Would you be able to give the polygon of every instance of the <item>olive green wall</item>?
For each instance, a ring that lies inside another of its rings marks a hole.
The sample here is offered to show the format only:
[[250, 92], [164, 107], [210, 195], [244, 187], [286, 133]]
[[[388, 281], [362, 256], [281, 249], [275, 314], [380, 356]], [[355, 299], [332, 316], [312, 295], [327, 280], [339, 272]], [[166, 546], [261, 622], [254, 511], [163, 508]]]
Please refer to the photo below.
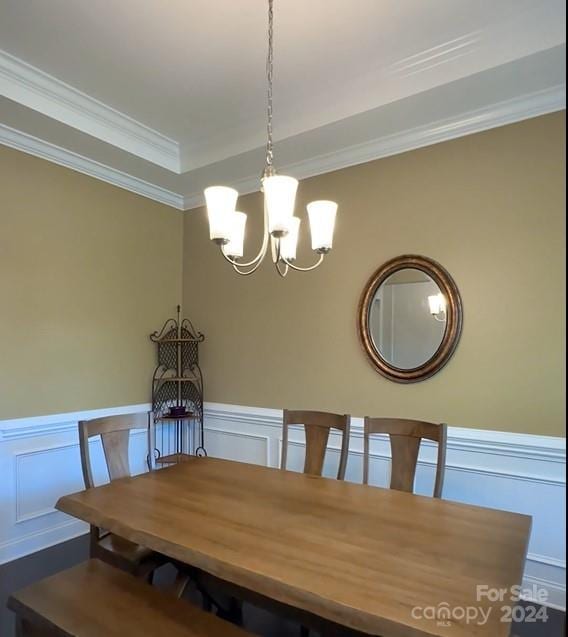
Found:
[[37, 158], [0, 146], [0, 419], [38, 415], [149, 402], [151, 377], [155, 361], [155, 350], [147, 336], [175, 311], [181, 292], [182, 213], [134, 194]]
[[[358, 415], [416, 417], [468, 427], [563, 436], [564, 432], [564, 166], [564, 113], [558, 113], [301, 181], [296, 208], [305, 219], [304, 204], [315, 198], [330, 198], [340, 203], [333, 251], [319, 270], [309, 274], [292, 273], [282, 281], [268, 262], [252, 278], [237, 278], [209, 240], [204, 209], [188, 212], [184, 218], [184, 307], [206, 338], [202, 351], [207, 400], [241, 405], [334, 410]], [[401, 253], [420, 253], [438, 260], [451, 272], [461, 290], [464, 306], [464, 327], [461, 342], [452, 360], [436, 377], [413, 385], [399, 385], [382, 378], [371, 368], [362, 351], [356, 335], [356, 308], [364, 282], [381, 263]], [[258, 193], [241, 198], [238, 206], [260, 225], [262, 203]], [[258, 230], [249, 235], [249, 242], [260, 240]], [[313, 258], [305, 251], [303, 261]]]
[[[251, 406], [317, 408], [364, 414], [418, 417], [463, 426], [564, 436], [564, 330], [565, 320], [564, 113], [558, 113], [306, 180], [300, 183], [297, 211], [304, 217], [303, 204], [315, 198], [335, 198], [340, 205], [334, 250], [317, 272], [280, 279], [268, 262], [251, 278], [237, 278], [209, 241], [204, 210], [182, 213], [83, 175], [0, 146], [0, 419], [147, 402], [155, 354], [147, 335], [173, 313], [182, 286], [182, 224], [185, 237], [183, 252], [185, 312], [206, 335], [202, 350], [207, 400]], [[379, 376], [369, 365], [359, 345], [355, 325], [356, 307], [363, 284], [376, 267], [391, 257], [408, 251], [428, 255], [448, 268], [461, 289], [465, 312], [463, 337], [453, 359], [435, 378], [410, 386], [397, 385]], [[241, 198], [239, 207], [249, 213], [257, 227], [249, 230], [249, 243], [260, 239], [261, 198], [256, 194]], [[301, 261], [313, 259], [304, 244]]]

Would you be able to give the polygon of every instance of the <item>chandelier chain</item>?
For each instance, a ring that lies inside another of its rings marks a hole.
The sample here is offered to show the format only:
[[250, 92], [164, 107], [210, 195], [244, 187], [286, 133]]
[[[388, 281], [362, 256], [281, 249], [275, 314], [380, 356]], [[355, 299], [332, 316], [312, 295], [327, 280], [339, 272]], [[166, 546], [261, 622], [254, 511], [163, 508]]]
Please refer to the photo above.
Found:
[[266, 166], [271, 173], [273, 166], [273, 130], [272, 126], [273, 110], [273, 0], [268, 0], [268, 49], [266, 63], [267, 87], [267, 134], [266, 157]]

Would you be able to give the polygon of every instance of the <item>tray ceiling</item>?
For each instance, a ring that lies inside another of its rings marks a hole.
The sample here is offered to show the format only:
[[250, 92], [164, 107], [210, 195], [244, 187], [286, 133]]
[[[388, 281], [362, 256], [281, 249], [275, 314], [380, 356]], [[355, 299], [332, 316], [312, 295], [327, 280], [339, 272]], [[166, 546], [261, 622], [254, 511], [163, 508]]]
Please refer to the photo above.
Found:
[[[60, 0], [40, 1], [0, 0], [0, 88], [4, 99], [0, 104], [1, 140], [17, 147], [17, 133], [26, 136], [28, 148], [44, 142], [180, 196], [180, 208], [197, 203], [199, 190], [212, 178], [248, 183], [261, 172], [264, 137], [264, 71], [266, 6], [264, 0], [221, 0], [172, 0], [158, 3], [147, 0]], [[468, 0], [406, 1], [283, 0], [275, 3], [275, 134], [287, 166], [317, 160], [318, 167], [299, 169], [299, 177], [321, 169], [321, 158], [368, 142], [459, 118], [463, 122], [474, 111], [516, 100], [510, 121], [537, 114], [564, 107], [565, 2], [558, 0], [496, 0], [472, 3]]]

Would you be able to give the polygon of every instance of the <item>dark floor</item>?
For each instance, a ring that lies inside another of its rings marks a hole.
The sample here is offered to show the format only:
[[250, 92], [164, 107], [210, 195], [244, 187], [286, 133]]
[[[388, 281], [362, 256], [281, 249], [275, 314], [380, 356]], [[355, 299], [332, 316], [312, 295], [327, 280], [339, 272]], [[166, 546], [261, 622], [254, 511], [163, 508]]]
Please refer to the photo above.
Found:
[[[6, 608], [6, 601], [11, 592], [49, 575], [72, 566], [88, 558], [88, 536], [83, 536], [0, 566], [0, 637], [15, 637], [13, 614]], [[252, 633], [265, 637], [300, 637], [299, 625], [245, 603], [244, 612], [244, 626]], [[510, 637], [565, 637], [565, 613], [548, 608], [548, 619], [547, 623], [514, 624]], [[165, 567], [157, 573], [156, 582], [158, 586], [173, 580], [173, 571]], [[198, 601], [197, 594], [190, 591], [187, 596]]]

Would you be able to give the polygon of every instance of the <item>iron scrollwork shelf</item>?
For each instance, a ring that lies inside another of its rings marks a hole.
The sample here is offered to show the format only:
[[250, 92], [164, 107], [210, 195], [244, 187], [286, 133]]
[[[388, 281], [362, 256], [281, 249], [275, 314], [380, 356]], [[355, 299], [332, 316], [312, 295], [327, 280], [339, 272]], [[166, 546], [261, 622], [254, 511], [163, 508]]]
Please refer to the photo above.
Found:
[[206, 455], [203, 424], [203, 379], [199, 365], [198, 346], [204, 339], [204, 335], [197, 331], [188, 319], [180, 319], [181, 308], [177, 305], [177, 319], [171, 318], [166, 321], [161, 330], [151, 334], [150, 338], [158, 347], [158, 365], [153, 373], [152, 392], [152, 404], [156, 433], [156, 462], [166, 464], [180, 461], [189, 455]]

